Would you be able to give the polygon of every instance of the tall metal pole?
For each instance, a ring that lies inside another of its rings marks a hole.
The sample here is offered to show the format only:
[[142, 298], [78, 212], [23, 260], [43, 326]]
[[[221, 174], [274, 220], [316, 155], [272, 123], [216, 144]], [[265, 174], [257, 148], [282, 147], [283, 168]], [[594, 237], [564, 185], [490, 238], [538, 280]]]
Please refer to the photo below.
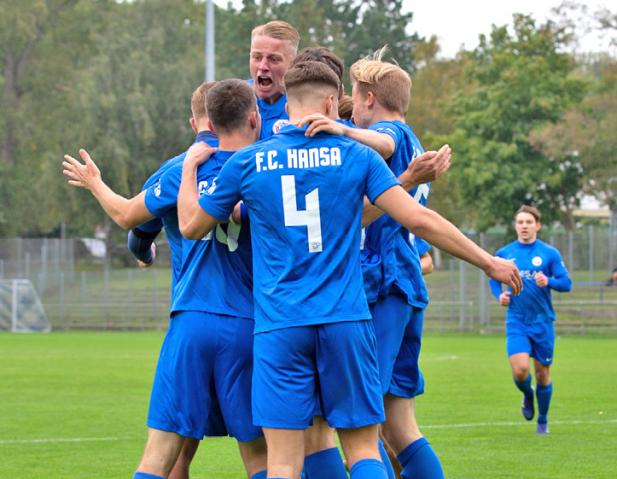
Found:
[[205, 79], [207, 82], [211, 82], [215, 80], [215, 34], [214, 4], [213, 0], [206, 0], [206, 21], [205, 44]]

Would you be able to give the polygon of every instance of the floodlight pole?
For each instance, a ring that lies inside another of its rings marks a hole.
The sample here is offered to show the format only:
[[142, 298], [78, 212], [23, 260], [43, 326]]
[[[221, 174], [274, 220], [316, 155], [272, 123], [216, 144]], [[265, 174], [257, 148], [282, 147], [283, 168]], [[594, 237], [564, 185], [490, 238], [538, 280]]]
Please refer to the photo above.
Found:
[[213, 0], [206, 0], [206, 16], [205, 47], [205, 80], [211, 82], [215, 80], [215, 29], [214, 6]]

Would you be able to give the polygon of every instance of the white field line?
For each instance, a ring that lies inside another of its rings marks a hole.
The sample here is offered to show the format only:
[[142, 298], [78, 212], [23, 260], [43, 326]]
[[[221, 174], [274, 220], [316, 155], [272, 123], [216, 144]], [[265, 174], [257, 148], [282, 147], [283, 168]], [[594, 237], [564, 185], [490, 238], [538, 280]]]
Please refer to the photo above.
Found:
[[[505, 427], [528, 426], [531, 422], [521, 421], [511, 422], [485, 422], [467, 423], [451, 424], [429, 425], [424, 425], [420, 424], [420, 429], [441, 429], [464, 428], [491, 427]], [[596, 424], [600, 425], [617, 424], [617, 419], [610, 419], [608, 420], [557, 420], [549, 421], [549, 425], [583, 425], [587, 424], [592, 425]]]
[[[71, 438], [50, 438], [28, 439], [12, 439], [0, 440], [0, 445], [27, 444], [68, 443], [93, 442], [107, 442], [136, 439], [136, 437], [126, 436], [118, 436], [116, 437], [93, 437]], [[508, 427], [529, 426], [530, 423], [521, 421], [515, 422], [486, 422], [466, 423], [452, 424], [430, 425], [421, 425], [421, 429], [442, 429], [465, 428], [492, 427]], [[611, 419], [607, 420], [558, 420], [550, 421], [550, 425], [604, 425], [613, 424], [617, 425], [617, 419]]]
[[4, 440], [0, 439], [0, 445], [25, 444], [35, 444], [58, 443], [69, 443], [92, 442], [110, 442], [124, 440], [135, 439], [135, 437], [125, 436], [113, 436], [111, 437], [87, 437], [65, 438], [48, 438], [26, 439], [6, 439]]

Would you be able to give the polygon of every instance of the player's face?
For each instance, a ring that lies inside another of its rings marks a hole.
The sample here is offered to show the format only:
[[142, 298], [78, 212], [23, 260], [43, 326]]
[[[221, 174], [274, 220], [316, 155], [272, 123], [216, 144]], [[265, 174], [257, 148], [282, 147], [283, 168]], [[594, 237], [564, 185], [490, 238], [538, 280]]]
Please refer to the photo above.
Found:
[[371, 123], [371, 118], [367, 103], [368, 99], [359, 88], [356, 81], [352, 86], [352, 95], [351, 95], [353, 104], [352, 115], [353, 122], [360, 128], [368, 128]]
[[252, 39], [249, 65], [250, 73], [254, 83], [255, 92], [257, 97], [269, 102], [275, 102], [284, 92], [283, 77], [289, 68], [294, 56], [294, 51], [289, 41], [272, 38], [267, 36], [259, 35]]
[[515, 219], [515, 228], [518, 236], [518, 240], [523, 243], [531, 243], [535, 241], [539, 230], [541, 226], [536, 220], [534, 216], [526, 212], [520, 212]]

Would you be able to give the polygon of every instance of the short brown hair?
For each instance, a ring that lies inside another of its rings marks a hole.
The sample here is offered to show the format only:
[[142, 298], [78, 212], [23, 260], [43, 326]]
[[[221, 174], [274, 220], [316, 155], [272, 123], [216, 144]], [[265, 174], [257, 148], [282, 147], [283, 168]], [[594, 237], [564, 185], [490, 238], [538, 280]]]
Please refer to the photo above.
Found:
[[225, 132], [230, 132], [243, 127], [250, 113], [256, 110], [256, 103], [253, 89], [244, 80], [234, 79], [218, 81], [208, 92], [206, 101], [209, 118], [215, 129]]
[[386, 48], [386, 46], [371, 55], [355, 62], [350, 69], [351, 82], [357, 84], [362, 94], [366, 96], [368, 91], [372, 91], [379, 103], [388, 110], [396, 112], [404, 116], [407, 112], [410, 99], [412, 83], [409, 74], [396, 64], [381, 60]]
[[284, 21], [274, 20], [262, 25], [257, 26], [252, 30], [251, 39], [260, 35], [269, 37], [281, 40], [285, 40], [289, 42], [293, 48], [295, 54], [297, 51], [300, 40], [300, 36], [297, 30], [290, 24]]
[[307, 61], [296, 64], [289, 69], [284, 78], [284, 82], [288, 97], [300, 101], [309, 94], [315, 93], [315, 88], [324, 87], [333, 89], [338, 93], [340, 83], [335, 73], [327, 66], [323, 63], [312, 61]]
[[350, 120], [352, 116], [353, 109], [353, 105], [352, 98], [348, 95], [344, 95], [339, 101], [339, 106], [338, 111], [340, 119], [345, 120]]
[[344, 68], [344, 64], [342, 59], [329, 49], [327, 47], [319, 46], [313, 46], [311, 47], [306, 47], [300, 51], [292, 62], [292, 66], [298, 63], [309, 61], [315, 61], [323, 63], [330, 67], [337, 76], [341, 84], [343, 82]]
[[517, 215], [521, 213], [527, 213], [532, 215], [535, 219], [537, 223], [541, 223], [541, 215], [540, 211], [536, 208], [532, 206], [528, 205], [522, 205], [516, 212], [514, 218], [516, 219]]
[[191, 99], [191, 111], [193, 116], [196, 120], [200, 120], [204, 119], [208, 117], [206, 107], [206, 96], [209, 89], [213, 87], [217, 82], [203, 82], [200, 86], [196, 88], [192, 94]]

